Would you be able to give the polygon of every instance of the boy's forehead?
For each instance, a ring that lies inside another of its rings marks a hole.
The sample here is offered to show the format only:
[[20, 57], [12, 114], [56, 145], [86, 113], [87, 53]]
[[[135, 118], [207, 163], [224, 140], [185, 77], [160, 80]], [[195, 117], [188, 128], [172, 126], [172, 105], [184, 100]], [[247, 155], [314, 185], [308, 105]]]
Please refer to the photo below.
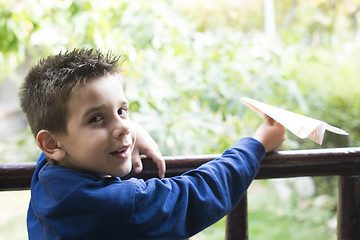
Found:
[[71, 95], [69, 102], [72, 104], [81, 101], [91, 102], [96, 103], [97, 100], [112, 99], [117, 99], [117, 101], [127, 102], [125, 96], [121, 77], [117, 74], [109, 74], [99, 78], [95, 78], [90, 81], [87, 81], [84, 85], [74, 88]]
[[86, 91], [89, 87], [91, 85], [97, 84], [97, 82], [102, 82], [100, 81], [108, 82], [112, 82], [110, 83], [114, 85], [112, 86], [118, 86], [118, 82], [119, 83], [122, 90], [124, 90], [124, 86], [125, 80], [120, 74], [108, 74], [101, 77], [100, 77], [89, 79], [81, 84], [79, 84], [73, 88], [71, 92], [72, 96], [76, 96], [79, 94], [78, 93]]

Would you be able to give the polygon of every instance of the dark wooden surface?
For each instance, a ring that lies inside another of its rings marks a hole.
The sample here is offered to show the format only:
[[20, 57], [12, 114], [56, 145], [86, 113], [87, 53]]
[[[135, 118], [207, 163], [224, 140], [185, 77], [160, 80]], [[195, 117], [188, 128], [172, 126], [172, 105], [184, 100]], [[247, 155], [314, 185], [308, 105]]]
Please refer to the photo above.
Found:
[[338, 240], [356, 239], [360, 239], [360, 175], [356, 176], [339, 176], [339, 191], [338, 208], [337, 217], [338, 221], [337, 230]]
[[[281, 151], [268, 154], [262, 162], [257, 179], [297, 177], [302, 176], [315, 176], [338, 175], [360, 175], [360, 148], [336, 148], [334, 149], [300, 150], [292, 151]], [[29, 189], [32, 175], [35, 168], [35, 162], [30, 163], [18, 163], [12, 164], [4, 163], [0, 163], [0, 190], [16, 190]], [[197, 155], [195, 156], [171, 156], [165, 157], [166, 165], [166, 176], [169, 177], [175, 176], [197, 167], [204, 163], [214, 159], [220, 155]], [[131, 173], [125, 178], [135, 177], [147, 179], [158, 176], [158, 172], [156, 166], [152, 163], [151, 159], [143, 159], [144, 169], [142, 173], [138, 174]]]
[[228, 240], [247, 240], [248, 238], [248, 221], [247, 200], [247, 195], [245, 192], [245, 194], [237, 206], [227, 215], [226, 222], [226, 226], [225, 239]]
[[[318, 176], [339, 175], [339, 183], [338, 218], [338, 228], [337, 235], [339, 240], [356, 239], [360, 239], [360, 147], [356, 148], [344, 148], [328, 149], [308, 150], [286, 151], [275, 152], [267, 155], [260, 165], [260, 170], [257, 179], [280, 178], [307, 176]], [[0, 191], [17, 190], [29, 189], [32, 175], [34, 171], [36, 162], [24, 163], [6, 164], [0, 163]], [[246, 194], [236, 208], [227, 216], [226, 237], [227, 240], [243, 240], [248, 239], [247, 204]], [[197, 155], [195, 156], [173, 156], [165, 157], [167, 169], [166, 176], [170, 177], [178, 175], [195, 168], [202, 164], [212, 160], [220, 155]], [[130, 173], [126, 178], [136, 177], [146, 179], [157, 177], [158, 173], [156, 166], [150, 159], [143, 159], [144, 169], [141, 174]]]

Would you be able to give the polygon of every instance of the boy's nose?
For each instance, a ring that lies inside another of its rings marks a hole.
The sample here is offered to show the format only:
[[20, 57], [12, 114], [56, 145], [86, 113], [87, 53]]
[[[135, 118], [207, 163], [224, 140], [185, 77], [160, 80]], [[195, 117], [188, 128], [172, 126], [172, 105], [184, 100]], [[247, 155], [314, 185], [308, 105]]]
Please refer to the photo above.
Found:
[[118, 118], [115, 123], [113, 133], [113, 137], [116, 138], [121, 137], [130, 133], [130, 121], [131, 120], [127, 119]]

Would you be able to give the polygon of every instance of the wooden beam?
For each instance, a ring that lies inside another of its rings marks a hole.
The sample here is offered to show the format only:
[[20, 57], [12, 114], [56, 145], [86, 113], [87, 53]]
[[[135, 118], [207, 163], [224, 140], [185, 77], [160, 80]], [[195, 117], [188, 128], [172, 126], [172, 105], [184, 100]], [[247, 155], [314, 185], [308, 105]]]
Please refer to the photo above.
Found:
[[[282, 178], [306, 176], [350, 175], [360, 175], [360, 147], [355, 148], [337, 148], [309, 150], [283, 151], [268, 154], [262, 162], [260, 166], [260, 170], [257, 179]], [[30, 185], [31, 177], [35, 168], [35, 162], [30, 163], [20, 163], [12, 164], [0, 163], [0, 190], [14, 190], [29, 189]], [[170, 177], [179, 175], [189, 170], [196, 168], [202, 164], [212, 160], [220, 155], [213, 155], [179, 156], [169, 156], [165, 157], [167, 167], [166, 176]], [[134, 177], [146, 179], [152, 178], [158, 176], [158, 171], [156, 166], [151, 159], [143, 158], [144, 170], [139, 174], [131, 173], [123, 179]]]
[[337, 220], [338, 218], [337, 234], [339, 240], [360, 239], [360, 176], [339, 176], [339, 190], [338, 209]]
[[228, 240], [248, 240], [248, 222], [247, 201], [247, 195], [245, 192], [245, 194], [237, 206], [227, 215], [226, 220], [226, 235], [225, 239]]

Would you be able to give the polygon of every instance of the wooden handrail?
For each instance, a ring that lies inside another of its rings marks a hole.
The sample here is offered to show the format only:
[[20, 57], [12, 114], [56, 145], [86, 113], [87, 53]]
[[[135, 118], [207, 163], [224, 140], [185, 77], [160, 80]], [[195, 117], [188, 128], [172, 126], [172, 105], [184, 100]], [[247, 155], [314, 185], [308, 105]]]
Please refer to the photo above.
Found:
[[[281, 151], [268, 154], [262, 162], [260, 166], [260, 170], [257, 179], [280, 178], [307, 176], [347, 175], [360, 175], [360, 147], [354, 148], [336, 148], [309, 150]], [[34, 161], [29, 163], [0, 163], [0, 190], [16, 190], [29, 189], [32, 175], [36, 164]], [[165, 176], [170, 177], [178, 175], [195, 168], [206, 162], [210, 161], [219, 156], [218, 154], [213, 155], [176, 156], [169, 156], [165, 157], [166, 164], [167, 168]], [[157, 177], [158, 172], [155, 164], [148, 158], [143, 159], [144, 169], [140, 174], [131, 173], [124, 178], [136, 177], [146, 179]]]
[[[339, 148], [308, 150], [282, 151], [268, 154], [262, 162], [260, 166], [260, 170], [257, 179], [281, 178], [307, 176], [322, 176], [335, 175], [340, 176], [339, 181], [338, 220], [338, 229], [337, 233], [338, 239], [360, 239], [360, 147], [352, 148]], [[0, 163], [0, 191], [29, 189], [33, 172], [34, 172], [36, 165], [35, 161], [30, 163]], [[227, 240], [248, 240], [247, 217], [247, 199], [245, 195], [236, 208], [227, 216], [226, 237]], [[220, 155], [198, 155], [194, 156], [171, 156], [165, 157], [167, 169], [166, 173], [167, 177], [175, 176], [197, 167], [219, 156]], [[134, 177], [146, 179], [157, 177], [158, 172], [155, 164], [148, 158], [143, 159], [144, 169], [140, 174], [131, 173], [124, 178]]]

